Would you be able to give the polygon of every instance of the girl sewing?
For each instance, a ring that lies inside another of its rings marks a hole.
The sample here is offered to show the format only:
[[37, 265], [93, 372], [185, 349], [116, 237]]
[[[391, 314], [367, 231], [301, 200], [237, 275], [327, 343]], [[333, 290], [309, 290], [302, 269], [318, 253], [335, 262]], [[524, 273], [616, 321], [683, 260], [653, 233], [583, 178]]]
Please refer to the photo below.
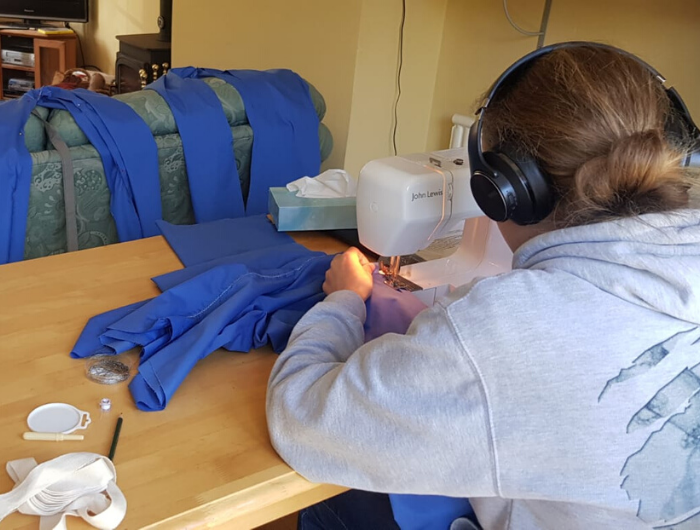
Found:
[[372, 291], [372, 267], [356, 248], [334, 259], [323, 287], [328, 296], [300, 320], [270, 376], [267, 411], [273, 446], [292, 467], [311, 481], [339, 484], [355, 490], [301, 512], [301, 529], [398, 529], [386, 492], [468, 498], [472, 505], [451, 523], [453, 528], [579, 530], [601, 529], [700, 528], [700, 392], [700, 212], [692, 196], [697, 179], [689, 168], [698, 132], [678, 95], [666, 89], [655, 71], [641, 60], [615, 48], [591, 43], [565, 43], [541, 49], [517, 62], [491, 87], [470, 136], [469, 157], [474, 195], [481, 209], [495, 221], [513, 252], [513, 271], [463, 286], [416, 317], [405, 335], [388, 334], [363, 345], [365, 304]]

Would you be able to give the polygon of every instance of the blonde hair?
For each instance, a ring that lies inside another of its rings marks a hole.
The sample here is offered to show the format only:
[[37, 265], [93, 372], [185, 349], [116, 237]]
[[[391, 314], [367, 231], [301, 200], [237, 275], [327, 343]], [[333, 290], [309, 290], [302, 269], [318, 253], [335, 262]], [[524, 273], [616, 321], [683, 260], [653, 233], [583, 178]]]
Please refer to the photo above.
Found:
[[576, 225], [688, 207], [691, 177], [680, 165], [687, 151], [681, 139], [669, 138], [666, 133], [667, 120], [673, 110], [662, 85], [645, 67], [633, 59], [610, 49], [590, 46], [555, 50], [541, 57], [511, 86], [502, 88], [485, 112], [484, 134], [487, 144], [493, 145], [506, 141], [533, 155], [542, 169], [551, 179], [557, 201], [552, 220], [559, 226]]

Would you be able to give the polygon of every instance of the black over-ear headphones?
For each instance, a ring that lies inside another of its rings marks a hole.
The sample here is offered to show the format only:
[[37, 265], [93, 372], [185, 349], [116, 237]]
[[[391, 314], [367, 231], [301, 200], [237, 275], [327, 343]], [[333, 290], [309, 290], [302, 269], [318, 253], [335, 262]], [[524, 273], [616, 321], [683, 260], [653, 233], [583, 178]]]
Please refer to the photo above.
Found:
[[[655, 69], [631, 53], [605, 44], [586, 42], [564, 42], [541, 48], [523, 57], [508, 68], [495, 82], [490, 89], [483, 105], [477, 112], [477, 118], [470, 128], [468, 143], [468, 155], [471, 173], [471, 188], [477, 204], [488, 217], [496, 221], [512, 220], [521, 225], [537, 223], [549, 215], [554, 207], [555, 197], [548, 177], [540, 168], [536, 159], [508, 142], [500, 144], [490, 151], [482, 151], [482, 131], [485, 110], [504, 85], [511, 85], [538, 58], [558, 49], [585, 46], [612, 50], [632, 58], [644, 67], [663, 84], [666, 80]], [[667, 136], [675, 136], [695, 146], [684, 162], [685, 166], [700, 167], [700, 133], [682, 99], [675, 89], [664, 87], [671, 103], [673, 111], [666, 126]]]

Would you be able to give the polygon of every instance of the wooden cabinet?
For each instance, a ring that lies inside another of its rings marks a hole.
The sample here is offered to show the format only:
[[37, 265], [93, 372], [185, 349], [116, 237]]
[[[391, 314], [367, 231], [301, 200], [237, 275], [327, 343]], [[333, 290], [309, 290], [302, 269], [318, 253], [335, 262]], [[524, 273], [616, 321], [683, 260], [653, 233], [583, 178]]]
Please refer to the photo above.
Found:
[[[21, 83], [25, 85], [33, 81], [34, 88], [52, 84], [55, 73], [76, 67], [77, 61], [77, 38], [76, 34], [48, 35], [32, 30], [0, 29], [0, 51], [8, 51], [13, 52], [11, 62], [3, 53], [3, 59], [0, 68], [0, 98], [6, 99], [21, 96], [22, 91], [10, 88], [10, 84]], [[33, 54], [33, 65], [24, 60], [17, 53]]]

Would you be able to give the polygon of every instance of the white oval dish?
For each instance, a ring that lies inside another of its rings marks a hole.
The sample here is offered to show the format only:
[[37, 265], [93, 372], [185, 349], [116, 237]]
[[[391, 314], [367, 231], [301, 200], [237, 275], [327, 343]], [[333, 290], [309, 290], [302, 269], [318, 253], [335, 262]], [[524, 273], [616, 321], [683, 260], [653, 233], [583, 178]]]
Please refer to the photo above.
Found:
[[50, 403], [38, 407], [31, 412], [27, 418], [27, 422], [29, 429], [35, 432], [56, 433], [69, 434], [77, 430], [87, 428], [91, 420], [89, 413], [85, 411], [82, 411], [71, 405], [64, 403]]

